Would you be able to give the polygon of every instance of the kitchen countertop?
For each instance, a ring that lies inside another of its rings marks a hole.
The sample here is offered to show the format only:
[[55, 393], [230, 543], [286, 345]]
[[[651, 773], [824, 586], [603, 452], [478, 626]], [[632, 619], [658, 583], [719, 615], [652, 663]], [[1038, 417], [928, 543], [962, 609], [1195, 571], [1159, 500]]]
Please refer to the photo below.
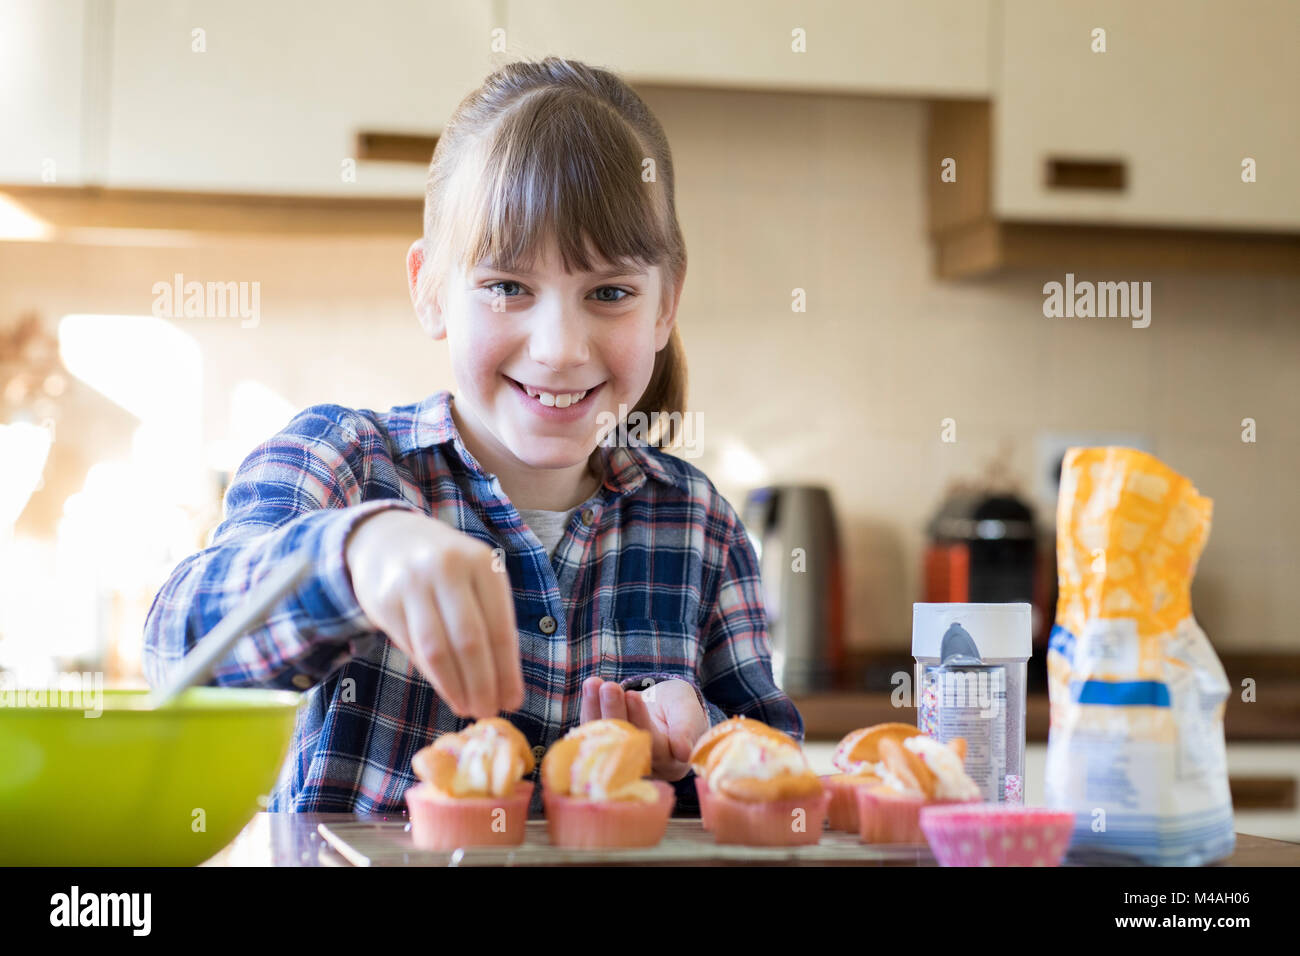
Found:
[[[317, 828], [321, 824], [352, 822], [373, 823], [404, 820], [402, 816], [382, 816], [341, 813], [259, 813], [231, 844], [204, 865], [213, 866], [349, 866], [348, 861], [330, 846], [320, 835]], [[1300, 866], [1300, 843], [1291, 843], [1238, 833], [1236, 851], [1223, 866]], [[887, 860], [873, 858], [846, 865], [934, 866], [934, 860], [927, 849], [920, 847]], [[687, 865], [733, 865], [741, 861], [720, 858], [701, 860]], [[804, 861], [805, 865], [827, 865], [819, 861]]]

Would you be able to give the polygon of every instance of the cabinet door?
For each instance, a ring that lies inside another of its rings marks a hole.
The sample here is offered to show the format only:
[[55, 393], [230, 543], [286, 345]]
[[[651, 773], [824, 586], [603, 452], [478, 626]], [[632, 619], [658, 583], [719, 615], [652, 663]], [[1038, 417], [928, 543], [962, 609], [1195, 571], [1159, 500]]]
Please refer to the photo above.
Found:
[[82, 145], [83, 46], [86, 23], [85, 0], [4, 0], [0, 5], [0, 112], [4, 128], [0, 133], [0, 182], [14, 184], [78, 185], [83, 179]]
[[[1296, 105], [1300, 82], [1300, 4], [1292, 0], [1253, 0], [1233, 4], [1216, 0], [1002, 0], [1001, 58], [996, 81], [994, 119], [994, 207], [1001, 218], [1261, 230], [1300, 229], [1300, 111]], [[1123, 188], [1088, 188], [1049, 185], [1049, 163], [1056, 160], [1114, 164], [1122, 170]], [[1255, 160], [1256, 183], [1242, 182], [1243, 159]], [[1093, 52], [1094, 29], [1105, 30], [1105, 52]]]
[[289, 2], [257, 0], [137, 0], [116, 5], [112, 39], [112, 114], [108, 178], [112, 186], [249, 193], [368, 195], [422, 195], [426, 168], [412, 164], [358, 163], [355, 183], [344, 180], [345, 161], [356, 157], [356, 134], [362, 130], [429, 135], [439, 132], [462, 97], [481, 83], [491, 68], [491, 0], [389, 0], [379, 5], [340, 0]]
[[[510, 54], [538, 58], [552, 53], [611, 68], [633, 81], [730, 87], [967, 96], [987, 96], [990, 88], [989, 37], [990, 0], [814, 0], [655, 0], [651, 2], [610, 3], [606, 0], [507, 0]], [[799, 53], [791, 49], [795, 29], [804, 30], [807, 51]]]

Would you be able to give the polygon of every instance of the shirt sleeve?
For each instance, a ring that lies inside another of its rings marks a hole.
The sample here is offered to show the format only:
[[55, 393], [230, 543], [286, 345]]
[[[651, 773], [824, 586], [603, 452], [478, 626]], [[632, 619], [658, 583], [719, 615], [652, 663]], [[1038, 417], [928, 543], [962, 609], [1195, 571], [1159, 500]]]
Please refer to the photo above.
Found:
[[363, 500], [375, 455], [389, 456], [384, 434], [363, 416], [335, 406], [317, 406], [301, 412], [281, 432], [254, 450], [240, 466], [226, 494], [224, 518], [207, 548], [185, 559], [175, 568], [155, 598], [145, 623], [143, 662], [146, 679], [157, 687], [200, 638], [209, 632], [276, 564], [303, 549], [312, 554], [314, 570], [269, 616], [265, 625], [240, 639], [230, 654], [214, 669], [213, 684], [304, 690], [321, 680], [351, 655], [351, 642], [375, 631], [357, 602], [344, 556], [348, 535], [363, 518], [391, 508], [420, 509], [400, 497]]
[[733, 516], [715, 599], [702, 629], [703, 651], [700, 672], [701, 689], [709, 704], [708, 708], [711, 726], [731, 716], [744, 716], [759, 720], [802, 742], [804, 734], [803, 720], [793, 702], [774, 682], [771, 664], [771, 652], [757, 557], [742, 523]]

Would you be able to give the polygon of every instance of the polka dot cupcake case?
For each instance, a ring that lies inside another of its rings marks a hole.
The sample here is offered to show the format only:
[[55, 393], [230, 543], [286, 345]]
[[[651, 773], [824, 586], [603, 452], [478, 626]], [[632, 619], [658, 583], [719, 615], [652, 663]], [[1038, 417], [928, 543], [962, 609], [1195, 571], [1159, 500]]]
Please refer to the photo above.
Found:
[[921, 810], [920, 827], [941, 866], [1058, 866], [1070, 843], [1074, 821], [1073, 813], [1065, 811], [990, 804], [944, 807], [932, 807]]

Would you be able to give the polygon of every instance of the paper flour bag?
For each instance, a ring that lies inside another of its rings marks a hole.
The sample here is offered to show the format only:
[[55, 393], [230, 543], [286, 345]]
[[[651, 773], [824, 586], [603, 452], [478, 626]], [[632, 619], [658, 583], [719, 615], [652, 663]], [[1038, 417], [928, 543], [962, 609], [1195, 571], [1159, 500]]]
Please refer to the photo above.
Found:
[[1229, 685], [1220, 661], [1191, 613], [1190, 588], [1196, 565], [1209, 533], [1212, 502], [1197, 493], [1191, 482], [1149, 455], [1125, 447], [1071, 448], [1063, 463], [1057, 516], [1059, 597], [1047, 658], [1051, 715], [1046, 772], [1046, 803], [1077, 813], [1070, 857], [1114, 856], [1149, 865], [1198, 865], [1230, 855], [1236, 842], [1226, 768], [1223, 719]]

